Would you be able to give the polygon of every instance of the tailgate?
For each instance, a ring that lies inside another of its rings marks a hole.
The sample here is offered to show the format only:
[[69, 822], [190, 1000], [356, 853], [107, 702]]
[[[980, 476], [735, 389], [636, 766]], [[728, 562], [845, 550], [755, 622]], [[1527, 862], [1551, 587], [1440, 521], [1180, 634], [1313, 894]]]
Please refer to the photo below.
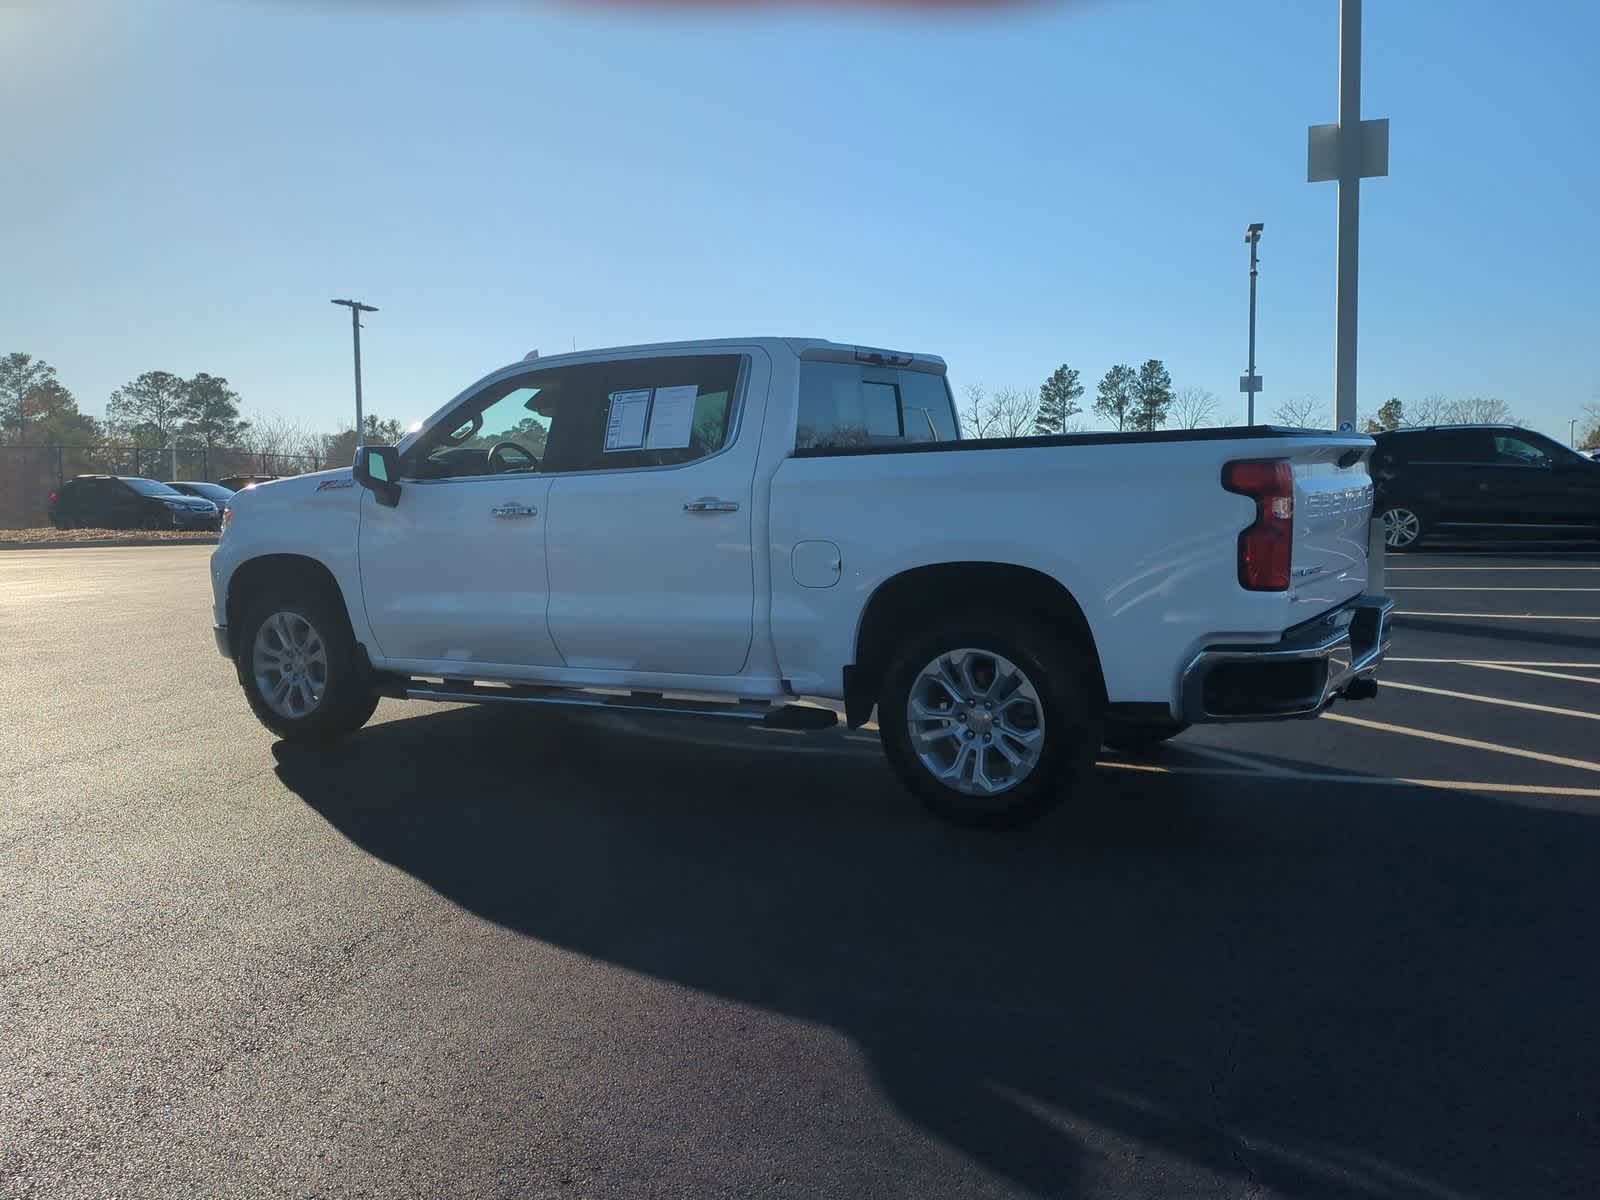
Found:
[[1368, 579], [1368, 530], [1373, 502], [1373, 488], [1367, 465], [1372, 447], [1352, 447], [1348, 440], [1320, 445], [1310, 439], [1306, 445], [1294, 447], [1290, 456], [1295, 490], [1289, 597], [1291, 625], [1308, 620], [1366, 590]]

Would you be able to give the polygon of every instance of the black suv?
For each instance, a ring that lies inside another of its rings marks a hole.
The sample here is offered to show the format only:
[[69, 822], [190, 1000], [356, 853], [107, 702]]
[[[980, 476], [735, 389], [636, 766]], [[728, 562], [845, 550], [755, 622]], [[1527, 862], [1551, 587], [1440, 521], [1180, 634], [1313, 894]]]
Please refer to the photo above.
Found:
[[220, 529], [220, 510], [211, 500], [183, 495], [162, 483], [146, 478], [101, 475], [76, 477], [63, 483], [50, 497], [49, 519], [56, 528], [203, 529]]
[[1375, 510], [1382, 520], [1388, 548], [1405, 551], [1427, 534], [1505, 538], [1600, 539], [1600, 464], [1538, 433], [1513, 426], [1461, 425], [1404, 429], [1377, 434], [1370, 470], [1376, 486]]

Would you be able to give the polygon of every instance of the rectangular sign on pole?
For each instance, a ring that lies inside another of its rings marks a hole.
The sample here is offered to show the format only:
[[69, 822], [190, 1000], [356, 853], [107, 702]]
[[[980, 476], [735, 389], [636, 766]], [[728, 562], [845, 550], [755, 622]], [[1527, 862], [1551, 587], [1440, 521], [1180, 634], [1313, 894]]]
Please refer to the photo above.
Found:
[[1259, 393], [1262, 389], [1261, 375], [1241, 375], [1239, 382], [1239, 391], [1243, 393]]
[[[1311, 125], [1308, 130], [1308, 155], [1307, 182], [1336, 181], [1341, 176], [1342, 154], [1340, 128], [1337, 124]], [[1389, 144], [1389, 119], [1361, 120], [1359, 130], [1358, 162], [1360, 178], [1388, 176]]]

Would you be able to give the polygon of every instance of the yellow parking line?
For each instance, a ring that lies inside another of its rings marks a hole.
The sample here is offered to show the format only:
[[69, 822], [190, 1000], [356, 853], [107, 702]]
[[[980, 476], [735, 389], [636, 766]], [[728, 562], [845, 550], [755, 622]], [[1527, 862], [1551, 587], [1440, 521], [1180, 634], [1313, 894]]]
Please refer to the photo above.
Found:
[[1400, 779], [1395, 782], [1424, 787], [1470, 791], [1493, 792], [1533, 795], [1548, 795], [1582, 797], [1600, 797], [1600, 788], [1591, 788], [1514, 784], [1498, 784], [1479, 781], [1460, 781], [1417, 779]]
[[1479, 612], [1445, 612], [1398, 610], [1393, 614], [1397, 617], [1415, 616], [1419, 617], [1506, 620], [1571, 621], [1584, 621], [1593, 622], [1600, 621], [1600, 615], [1547, 615], [1530, 613], [1510, 614]]
[[1398, 682], [1391, 679], [1384, 679], [1382, 686], [1386, 689], [1391, 688], [1503, 706], [1551, 714], [1600, 721], [1600, 713], [1582, 711], [1472, 693]]
[[1592, 772], [1600, 773], [1600, 763], [1554, 755], [1472, 739], [1369, 720], [1336, 713], [1325, 713], [1321, 719], [1463, 747], [1508, 755]]

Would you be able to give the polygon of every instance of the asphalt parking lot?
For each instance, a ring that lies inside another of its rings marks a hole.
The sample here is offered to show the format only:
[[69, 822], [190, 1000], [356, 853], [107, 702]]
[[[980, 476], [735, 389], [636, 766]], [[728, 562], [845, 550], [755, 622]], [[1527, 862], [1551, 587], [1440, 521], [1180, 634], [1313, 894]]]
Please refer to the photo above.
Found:
[[869, 733], [811, 735], [383, 702], [372, 725], [341, 748], [311, 753], [273, 744], [210, 643], [205, 547], [4, 552], [0, 563], [0, 1196], [74, 1196], [1152, 1196], [1589, 1197], [1600, 1193], [1600, 554], [1432, 552], [1390, 560], [1401, 618], [1380, 698], [1310, 722], [1192, 731], [1147, 760], [1103, 759], [1094, 798], [1021, 835], [975, 836], [929, 822], [892, 782]]

